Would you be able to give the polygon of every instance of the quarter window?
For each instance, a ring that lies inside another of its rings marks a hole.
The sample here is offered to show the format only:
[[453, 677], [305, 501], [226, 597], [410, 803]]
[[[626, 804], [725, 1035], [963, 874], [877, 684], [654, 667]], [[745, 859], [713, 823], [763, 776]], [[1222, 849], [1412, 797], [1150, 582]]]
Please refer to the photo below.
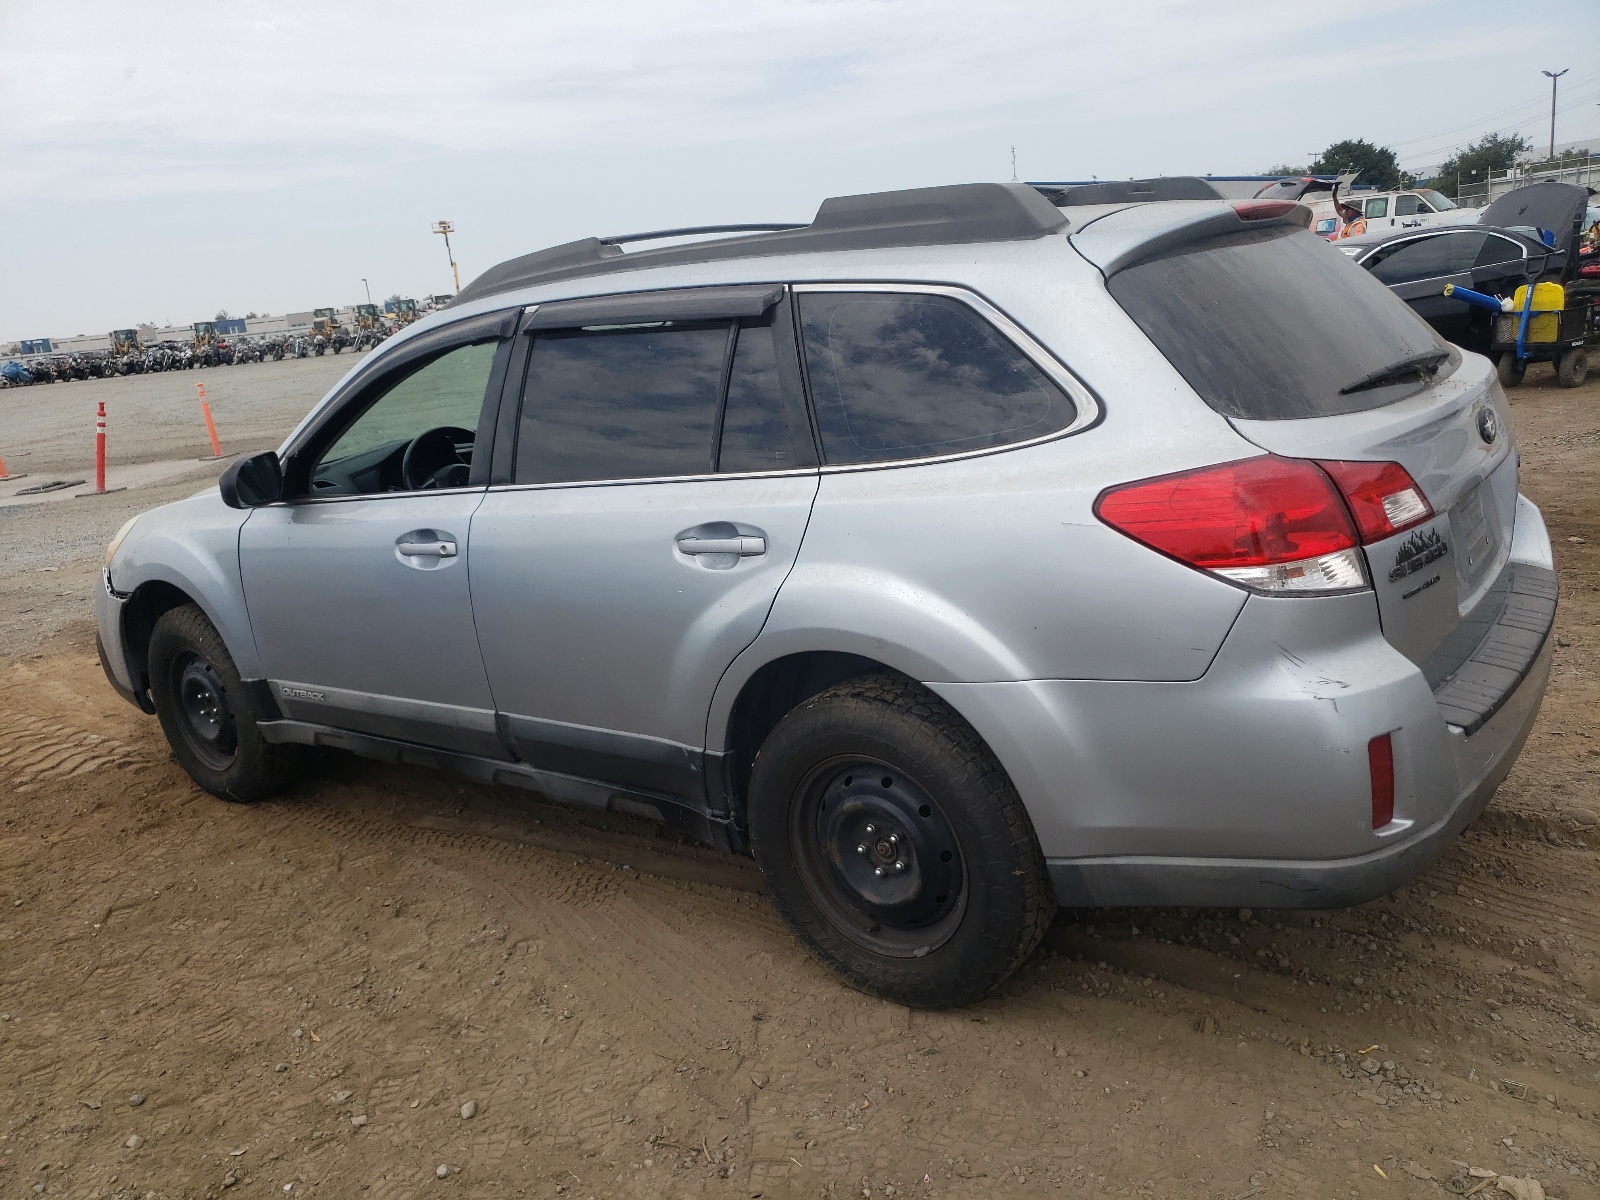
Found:
[[1076, 414], [1071, 400], [1035, 365], [972, 308], [950, 297], [924, 294], [816, 292], [799, 297], [805, 355], [825, 457], [829, 463], [859, 463], [923, 457], [987, 448], [1041, 436], [1069, 426]]
[[516, 483], [551, 483], [703, 474], [711, 470], [716, 421], [729, 342], [731, 321], [662, 322], [640, 327], [565, 330], [539, 334], [533, 344], [520, 415], [514, 478]]

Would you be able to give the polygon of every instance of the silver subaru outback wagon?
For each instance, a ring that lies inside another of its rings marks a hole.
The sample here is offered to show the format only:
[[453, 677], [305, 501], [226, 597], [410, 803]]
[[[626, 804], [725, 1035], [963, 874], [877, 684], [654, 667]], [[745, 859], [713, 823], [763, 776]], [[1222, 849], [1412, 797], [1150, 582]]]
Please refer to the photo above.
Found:
[[113, 687], [159, 720], [178, 760], [206, 791], [250, 802], [286, 785], [308, 746], [334, 747], [659, 820], [758, 862], [775, 903], [799, 939], [857, 986], [913, 1006], [961, 1005], [985, 994], [1027, 958], [1059, 905], [1337, 906], [1376, 897], [1414, 877], [1481, 811], [1519, 753], [1546, 686], [1556, 597], [1549, 542], [1538, 510], [1518, 493], [1517, 456], [1504, 396], [1486, 359], [1447, 347], [1390, 292], [1306, 230], [1307, 210], [1288, 202], [1177, 201], [1058, 207], [1027, 186], [981, 184], [831, 199], [808, 226], [725, 230], [710, 240], [627, 249], [641, 238], [587, 239], [506, 262], [352, 369], [277, 450], [234, 462], [215, 489], [136, 517], [111, 544], [97, 609], [102, 656]]

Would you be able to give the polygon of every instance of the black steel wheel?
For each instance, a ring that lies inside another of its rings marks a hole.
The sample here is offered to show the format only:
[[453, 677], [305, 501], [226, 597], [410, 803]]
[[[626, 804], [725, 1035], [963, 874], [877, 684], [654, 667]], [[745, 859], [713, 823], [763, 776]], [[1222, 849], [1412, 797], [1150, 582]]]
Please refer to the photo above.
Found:
[[246, 802], [262, 799], [289, 783], [302, 762], [303, 747], [267, 743], [254, 718], [245, 687], [222, 638], [198, 606], [190, 604], [169, 610], [158, 619], [149, 638], [147, 657], [151, 697], [165, 735], [179, 763], [201, 788], [223, 799]]
[[169, 665], [173, 678], [170, 685], [176, 698], [181, 716], [180, 731], [191, 753], [213, 770], [226, 772], [232, 765], [238, 749], [237, 726], [221, 679], [212, 663], [193, 651], [182, 651], [172, 656]]
[[894, 957], [920, 957], [943, 945], [958, 926], [964, 910], [964, 866], [958, 839], [932, 795], [907, 774], [878, 759], [844, 759], [821, 764], [808, 774], [791, 809], [790, 837], [801, 881], [814, 905], [843, 933], [868, 950]]
[[773, 900], [789, 927], [818, 957], [864, 991], [914, 1007], [941, 1008], [969, 1004], [991, 991], [1031, 955], [1056, 911], [1046, 865], [1028, 815], [1004, 770], [972, 728], [936, 696], [903, 676], [873, 675], [847, 681], [806, 700], [780, 720], [756, 753], [749, 788], [748, 824], [755, 856]]

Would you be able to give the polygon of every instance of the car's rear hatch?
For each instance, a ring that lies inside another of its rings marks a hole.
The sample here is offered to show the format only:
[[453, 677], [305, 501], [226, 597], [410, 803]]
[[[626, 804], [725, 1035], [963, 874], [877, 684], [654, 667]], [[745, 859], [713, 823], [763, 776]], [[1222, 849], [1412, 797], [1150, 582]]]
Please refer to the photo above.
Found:
[[1227, 231], [1186, 239], [1169, 234], [1152, 240], [1146, 255], [1125, 243], [1106, 266], [1110, 292], [1205, 401], [1253, 443], [1279, 456], [1323, 461], [1392, 462], [1403, 466], [1433, 509], [1432, 517], [1364, 547], [1385, 638], [1423, 670], [1436, 690], [1472, 654], [1507, 602], [1507, 566], [1516, 512], [1517, 460], [1504, 397], [1487, 362], [1447, 346], [1390, 291], [1323, 241], [1279, 222], [1244, 222]]

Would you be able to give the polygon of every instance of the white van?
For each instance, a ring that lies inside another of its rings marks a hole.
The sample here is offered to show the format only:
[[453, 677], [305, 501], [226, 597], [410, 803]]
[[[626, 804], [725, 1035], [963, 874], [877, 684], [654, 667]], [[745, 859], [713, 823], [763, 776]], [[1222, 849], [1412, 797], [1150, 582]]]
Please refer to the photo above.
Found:
[[[1449, 198], [1434, 189], [1415, 188], [1400, 191], [1380, 192], [1356, 191], [1343, 194], [1339, 203], [1353, 205], [1363, 213], [1365, 232], [1475, 223], [1482, 210], [1459, 207]], [[1311, 231], [1330, 240], [1339, 236], [1342, 226], [1332, 198], [1323, 198], [1309, 203], [1313, 216]]]

